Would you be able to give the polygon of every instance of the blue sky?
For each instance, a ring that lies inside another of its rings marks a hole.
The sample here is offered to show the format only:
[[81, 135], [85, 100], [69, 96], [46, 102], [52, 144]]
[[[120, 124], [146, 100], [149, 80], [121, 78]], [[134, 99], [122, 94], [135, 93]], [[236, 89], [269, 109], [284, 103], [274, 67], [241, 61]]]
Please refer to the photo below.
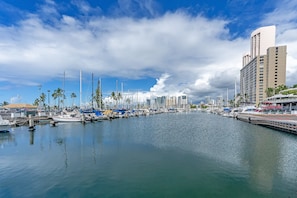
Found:
[[[226, 97], [226, 90], [229, 89], [229, 98], [234, 95], [234, 82], [239, 82], [242, 55], [249, 51], [249, 37], [252, 31], [262, 26], [276, 25], [277, 31], [276, 45], [287, 45], [287, 85], [297, 84], [295, 77], [297, 73], [297, 0], [210, 0], [206, 1], [196, 0], [93, 0], [86, 1], [74, 0], [44, 0], [0, 0], [0, 102], [6, 101], [10, 103], [32, 103], [42, 92], [51, 94], [57, 88], [65, 88], [68, 102], [70, 104], [70, 94], [74, 92], [79, 96], [79, 71], [82, 70], [83, 94], [83, 103], [88, 102], [91, 95], [92, 85], [91, 75], [94, 74], [94, 87], [99, 77], [102, 81], [103, 96], [108, 97], [112, 91], [121, 90], [122, 84], [125, 91], [143, 98], [165, 95], [170, 96], [185, 94], [194, 102], [203, 100], [207, 96], [214, 98], [218, 96]], [[79, 97], [74, 102], [79, 104]]]

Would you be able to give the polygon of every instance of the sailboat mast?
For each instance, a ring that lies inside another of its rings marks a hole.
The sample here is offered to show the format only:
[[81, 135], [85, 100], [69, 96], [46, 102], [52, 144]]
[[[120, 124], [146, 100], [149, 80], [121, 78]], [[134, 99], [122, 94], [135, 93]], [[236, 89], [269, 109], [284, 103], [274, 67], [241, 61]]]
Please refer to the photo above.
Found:
[[100, 110], [101, 110], [101, 92], [100, 81], [98, 78], [97, 85], [96, 96], [96, 100], [100, 101], [96, 103], [98, 104], [97, 105]]
[[226, 100], [227, 98], [226, 105], [227, 107], [228, 105], [228, 99], [229, 101], [228, 96], [228, 87], [227, 90], [227, 96]]
[[62, 84], [63, 88], [63, 93], [65, 89], [65, 72], [64, 70], [63, 77], [63, 86]]
[[236, 80], [235, 78], [235, 82], [234, 95], [235, 93], [234, 100], [235, 100], [237, 94], [237, 90], [235, 89], [237, 89], [236, 84]]
[[65, 100], [64, 102], [65, 96], [65, 70], [64, 72], [63, 85], [63, 91], [62, 89], [63, 97], [62, 95], [63, 99], [63, 104], [62, 102], [63, 105], [63, 109], [64, 107]]
[[102, 87], [101, 78], [99, 78], [99, 109], [102, 110]]
[[116, 80], [116, 99], [117, 97], [116, 102], [116, 107], [118, 110], [118, 80]]
[[235, 78], [234, 87], [234, 103], [233, 104], [235, 108], [236, 105], [237, 91], [236, 83], [236, 80]]
[[[124, 98], [123, 95], [123, 91], [124, 87], [123, 86], [123, 82], [121, 82], [121, 95], [122, 99]], [[124, 102], [122, 100], [121, 104], [121, 105], [123, 109]]]
[[93, 104], [94, 95], [93, 94], [94, 93], [93, 90], [93, 72], [92, 74], [92, 95], [91, 93], [92, 100], [91, 98], [92, 109], [94, 107]]
[[80, 69], [80, 109], [82, 106], [82, 72]]

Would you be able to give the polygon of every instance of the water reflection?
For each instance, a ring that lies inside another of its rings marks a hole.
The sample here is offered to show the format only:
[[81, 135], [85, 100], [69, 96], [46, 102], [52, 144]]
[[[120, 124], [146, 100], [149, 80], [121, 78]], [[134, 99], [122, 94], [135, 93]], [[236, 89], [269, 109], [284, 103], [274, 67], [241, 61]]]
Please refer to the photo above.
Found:
[[[280, 165], [278, 170], [282, 177], [286, 178], [292, 181], [296, 181], [297, 175], [297, 168], [296, 163], [297, 155], [296, 136], [291, 134], [287, 134], [286, 137], [281, 139], [281, 145], [282, 145], [280, 157]], [[296, 193], [297, 195], [297, 191], [296, 189]]]
[[243, 157], [244, 162], [246, 162], [249, 168], [250, 176], [249, 181], [250, 179], [250, 185], [266, 193], [271, 192], [272, 188], [273, 190], [274, 181], [277, 177], [278, 169], [280, 165], [280, 155], [281, 147], [278, 132], [262, 127], [251, 127], [255, 131], [251, 130], [245, 134], [247, 140], [245, 146], [245, 151]]
[[[246, 193], [246, 197], [280, 197], [284, 192], [284, 197], [288, 197], [296, 186], [296, 136], [288, 136], [283, 133], [231, 119], [224, 118], [215, 115], [199, 114], [167, 114], [127, 119], [120, 119], [109, 122], [81, 124], [61, 124], [56, 127], [44, 126], [37, 126], [35, 132], [28, 134], [27, 129], [20, 128], [17, 132], [0, 137], [0, 142], [5, 144], [18, 141], [17, 147], [3, 147], [1, 154], [0, 167], [0, 183], [12, 183], [6, 188], [13, 192], [23, 193], [24, 188], [18, 188], [28, 183], [33, 195], [53, 195], [62, 191], [70, 195], [76, 196], [87, 197], [88, 193], [95, 195], [111, 195], [115, 192], [129, 197], [133, 196], [127, 192], [139, 191], [138, 198], [149, 192], [156, 192], [155, 197], [165, 192], [162, 197], [172, 197], [166, 192], [195, 192], [191, 195], [202, 195], [197, 197], [207, 197], [208, 193], [214, 191], [227, 195], [222, 197], [230, 197], [230, 193], [237, 192], [239, 196], [242, 190]], [[74, 189], [79, 189], [82, 194], [78, 195]], [[0, 189], [0, 195], [8, 195]]]
[[67, 169], [68, 167], [68, 156], [67, 151], [66, 138], [56, 138], [55, 141], [59, 146], [63, 147], [63, 151], [65, 168]]
[[34, 143], [34, 131], [29, 131], [30, 135], [30, 145], [33, 145]]
[[290, 139], [296, 140], [296, 136], [288, 135], [285, 133], [235, 120], [221, 117], [216, 115], [204, 115], [183, 114], [182, 116], [172, 115], [162, 115], [160, 119], [148, 118], [139, 118], [136, 120], [130, 120], [128, 128], [122, 128], [128, 121], [124, 120], [116, 121], [108, 126], [112, 132], [106, 135], [111, 139], [116, 140], [117, 145], [130, 141], [142, 144], [148, 144], [163, 150], [170, 149], [177, 149], [195, 153], [198, 155], [205, 156], [218, 162], [220, 165], [225, 164], [224, 170], [235, 175], [240, 175], [246, 177], [251, 187], [256, 190], [265, 194], [272, 193], [273, 189], [281, 189], [278, 185], [282, 178], [287, 178], [283, 173], [293, 173], [294, 177], [297, 173], [292, 171], [297, 169], [294, 165], [293, 161], [297, 163], [296, 156], [282, 150], [288, 150]]
[[58, 147], [62, 154], [60, 159], [63, 159], [65, 168], [69, 168], [71, 166], [76, 165], [80, 163], [85, 163], [93, 162], [93, 164], [96, 164], [98, 160], [97, 159], [101, 153], [103, 149], [102, 143], [103, 141], [103, 135], [100, 129], [100, 123], [89, 123], [85, 125], [77, 124], [79, 125], [73, 124], [75, 125], [67, 124], [62, 124], [55, 128], [53, 128], [55, 132], [51, 132], [53, 141]]
[[12, 145], [16, 145], [15, 136], [10, 132], [6, 133], [0, 133], [0, 147], [3, 148], [8, 145], [12, 143], [14, 144]]

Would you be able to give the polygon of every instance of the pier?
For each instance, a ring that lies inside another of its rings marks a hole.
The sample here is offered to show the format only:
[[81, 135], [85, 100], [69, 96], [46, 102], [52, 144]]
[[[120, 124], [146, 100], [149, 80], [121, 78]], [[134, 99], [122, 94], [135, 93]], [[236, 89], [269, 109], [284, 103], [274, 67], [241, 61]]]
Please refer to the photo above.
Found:
[[297, 115], [291, 114], [239, 114], [236, 118], [239, 120], [247, 122], [252, 124], [259, 125], [270, 128], [290, 133], [295, 134], [297, 135]]

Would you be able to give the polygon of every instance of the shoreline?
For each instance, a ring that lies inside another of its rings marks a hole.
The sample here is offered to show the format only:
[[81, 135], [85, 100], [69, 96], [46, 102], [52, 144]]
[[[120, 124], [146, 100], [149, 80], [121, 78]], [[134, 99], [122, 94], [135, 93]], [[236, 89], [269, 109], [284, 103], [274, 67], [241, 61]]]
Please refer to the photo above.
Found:
[[291, 114], [248, 114], [244, 113], [244, 114], [239, 113], [236, 117], [236, 119], [256, 125], [264, 126], [265, 127], [270, 128], [289, 133], [297, 135], [297, 115]]

